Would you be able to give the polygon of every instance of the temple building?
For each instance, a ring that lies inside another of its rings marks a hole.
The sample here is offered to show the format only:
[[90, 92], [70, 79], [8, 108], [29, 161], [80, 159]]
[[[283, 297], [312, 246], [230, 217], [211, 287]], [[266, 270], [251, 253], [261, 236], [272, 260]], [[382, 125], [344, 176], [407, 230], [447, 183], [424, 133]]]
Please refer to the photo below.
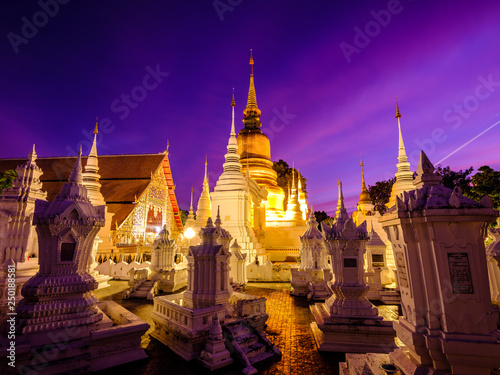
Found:
[[[81, 159], [85, 165], [84, 184], [88, 187], [90, 199], [95, 203], [106, 203], [109, 234], [101, 234], [106, 232], [106, 226], [99, 232], [103, 245], [116, 247], [115, 253], [134, 253], [148, 251], [157, 234], [165, 225], [174, 238], [184, 231], [176, 198], [174, 184], [168, 156], [168, 149], [164, 152], [156, 154], [122, 155], [96, 155], [95, 141], [89, 156]], [[42, 157], [37, 159], [37, 166], [44, 172], [40, 179], [49, 201], [58, 194], [77, 157]], [[26, 161], [22, 159], [0, 159], [0, 171], [14, 169]], [[109, 250], [105, 247], [97, 249], [99, 254], [110, 256]]]

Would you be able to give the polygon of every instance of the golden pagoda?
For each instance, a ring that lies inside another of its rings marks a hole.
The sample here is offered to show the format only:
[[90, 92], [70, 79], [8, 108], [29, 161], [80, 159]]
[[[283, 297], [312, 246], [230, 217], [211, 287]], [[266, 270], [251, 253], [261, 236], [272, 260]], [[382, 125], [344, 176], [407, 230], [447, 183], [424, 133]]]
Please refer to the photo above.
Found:
[[267, 136], [260, 130], [261, 124], [260, 118], [261, 112], [257, 105], [253, 73], [253, 68], [254, 62], [251, 52], [250, 61], [251, 74], [247, 105], [243, 113], [243, 119], [244, 127], [239, 133], [237, 138], [238, 150], [242, 167], [242, 173], [245, 174], [248, 167], [251, 178], [255, 180], [260, 186], [265, 187], [268, 192], [268, 199], [266, 205], [266, 217], [267, 221], [280, 220], [286, 219], [283, 203], [285, 196], [283, 189], [277, 185], [277, 174], [273, 169], [273, 163], [271, 159], [270, 142]]
[[368, 190], [366, 186], [364, 175], [364, 171], [363, 168], [364, 166], [362, 158], [360, 159], [360, 163], [362, 178], [362, 183], [361, 192], [359, 197], [358, 206], [360, 205], [367, 204], [372, 204], [372, 201], [369, 194]]

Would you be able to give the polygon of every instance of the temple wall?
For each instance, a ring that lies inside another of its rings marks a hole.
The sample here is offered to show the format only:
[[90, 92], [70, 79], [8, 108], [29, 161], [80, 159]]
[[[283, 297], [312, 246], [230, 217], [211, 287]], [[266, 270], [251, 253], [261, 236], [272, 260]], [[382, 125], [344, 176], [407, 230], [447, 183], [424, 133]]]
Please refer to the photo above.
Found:
[[295, 262], [299, 256], [300, 244], [299, 236], [303, 234], [308, 227], [304, 224], [303, 226], [285, 227], [267, 227], [265, 237], [265, 247], [268, 255], [268, 259], [272, 261], [290, 261]]

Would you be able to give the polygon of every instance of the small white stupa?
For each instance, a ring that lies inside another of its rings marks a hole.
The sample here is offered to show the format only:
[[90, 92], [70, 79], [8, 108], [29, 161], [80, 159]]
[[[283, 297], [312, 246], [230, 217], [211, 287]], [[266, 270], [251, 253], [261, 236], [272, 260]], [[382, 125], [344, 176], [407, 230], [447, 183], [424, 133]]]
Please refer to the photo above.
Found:
[[306, 232], [300, 238], [301, 243], [300, 254], [300, 267], [291, 269], [292, 275], [291, 287], [292, 287], [292, 295], [303, 296], [307, 295], [308, 299], [324, 300], [331, 296], [332, 292], [330, 288], [329, 283], [333, 277], [330, 265], [328, 263], [328, 255], [324, 240], [324, 235], [318, 228], [318, 224], [313, 210], [311, 206]]
[[339, 181], [339, 206], [337, 212], [337, 219], [332, 227], [322, 223], [322, 227], [325, 234], [326, 242], [331, 259], [334, 278], [332, 285], [333, 295], [323, 303], [318, 303], [310, 307], [314, 317], [313, 332], [319, 351], [328, 351], [361, 353], [372, 352], [388, 352], [395, 348], [394, 338], [395, 334], [390, 321], [384, 321], [382, 317], [378, 315], [378, 310], [366, 297], [369, 287], [365, 281], [364, 260], [365, 248], [368, 237], [365, 222], [358, 226], [349, 218], [343, 202], [342, 185]]
[[398, 129], [399, 141], [397, 171], [395, 175], [396, 181], [392, 187], [391, 195], [386, 207], [392, 207], [396, 202], [396, 198], [405, 192], [410, 191], [414, 189], [413, 180], [413, 173], [410, 169], [410, 163], [408, 162], [403, 139], [400, 120], [401, 116], [399, 109], [398, 103], [396, 103], [397, 111], [396, 116], [398, 123]]
[[9, 270], [9, 264], [11, 269], [15, 268], [15, 301], [21, 301], [21, 289], [25, 282], [38, 271], [38, 236], [32, 222], [36, 199], [46, 200], [47, 193], [43, 191], [40, 177], [43, 173], [36, 163], [37, 155], [33, 144], [33, 150], [29, 153], [28, 161], [16, 168], [17, 176], [14, 180], [11, 187], [4, 190], [0, 196], [0, 327], [7, 318], [8, 304], [8, 285], [11, 281]]
[[[36, 200], [46, 200], [47, 193], [42, 190], [42, 184], [39, 177], [44, 173], [36, 163], [37, 155], [35, 149], [35, 144], [29, 154], [28, 161], [16, 168], [17, 176], [14, 180], [11, 187], [4, 190], [0, 196], [0, 264], [10, 259], [16, 262], [24, 263], [28, 257], [37, 257], [38, 253], [38, 248], [37, 237], [35, 229], [32, 225], [32, 218]], [[33, 262], [37, 262], [36, 258]]]

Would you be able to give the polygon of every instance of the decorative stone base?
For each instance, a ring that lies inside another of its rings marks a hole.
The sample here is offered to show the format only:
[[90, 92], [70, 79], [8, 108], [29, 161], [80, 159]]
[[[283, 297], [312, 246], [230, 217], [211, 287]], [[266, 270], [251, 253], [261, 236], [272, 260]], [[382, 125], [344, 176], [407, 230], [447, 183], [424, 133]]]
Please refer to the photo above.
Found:
[[[377, 354], [373, 353], [363, 354], [354, 354], [350, 353], [346, 354], [346, 362], [339, 363], [339, 370], [340, 375], [385, 375], [391, 373], [403, 375], [437, 375], [460, 374], [482, 374], [487, 375], [496, 373], [497, 369], [480, 368], [478, 365], [482, 362], [477, 362], [477, 366], [472, 363], [467, 365], [453, 369], [450, 372], [446, 371], [437, 370], [431, 367], [417, 364], [411, 359], [407, 348], [403, 347], [397, 349], [389, 354]], [[394, 371], [390, 372], [381, 368], [382, 364], [387, 367], [394, 366]]]
[[[218, 305], [202, 309], [191, 310], [181, 306], [171, 303], [164, 297], [155, 297], [155, 307], [152, 313], [152, 319], [154, 323], [154, 329], [151, 333], [151, 336], [158, 340], [184, 359], [190, 361], [199, 357], [204, 349], [208, 337], [211, 320], [214, 314], [217, 314], [221, 320], [225, 317], [225, 309], [223, 305]], [[158, 301], [166, 301], [159, 304]], [[158, 305], [158, 310], [155, 309]]]
[[104, 275], [99, 274], [101, 273], [95, 272], [93, 275], [94, 278], [98, 283], [99, 284], [98, 289], [102, 289], [110, 286], [109, 282], [112, 278], [112, 277]]
[[[346, 362], [339, 362], [339, 375], [383, 375], [392, 374], [403, 375], [399, 370], [391, 361], [388, 354], [376, 354], [370, 353], [366, 354], [360, 354], [346, 353]], [[426, 375], [426, 372], [423, 372], [419, 375]], [[385, 367], [385, 370], [381, 367]]]
[[349, 352], [356, 353], [388, 353], [396, 348], [394, 340], [395, 332], [392, 326], [392, 322], [379, 319], [340, 317], [329, 317], [321, 304], [317, 304], [309, 307], [316, 321], [310, 324], [319, 351]]
[[290, 294], [294, 296], [308, 296], [306, 295], [310, 292], [309, 289], [309, 283], [293, 283], [293, 280], [291, 284], [291, 289]]
[[[427, 366], [417, 365], [412, 362], [407, 353], [404, 349], [399, 348], [389, 354], [377, 354], [373, 353], [363, 354], [346, 353], [346, 362], [339, 362], [339, 375], [385, 375], [389, 374], [406, 375], [446, 375], [451, 373], [436, 370]], [[474, 369], [469, 372], [460, 372], [460, 374], [478, 374]]]
[[315, 282], [317, 283], [309, 282], [306, 284], [295, 284], [292, 282], [291, 294], [295, 296], [306, 296], [308, 300], [323, 301], [329, 298], [333, 294], [328, 286], [327, 282], [323, 281], [321, 282]]
[[[417, 334], [414, 327], [401, 317], [394, 325], [398, 338], [407, 343], [413, 343], [413, 348], [409, 345], [396, 350], [390, 354], [391, 359], [406, 374], [420, 374], [422, 370], [431, 368], [443, 371], [442, 373], [489, 375], [492, 369], [498, 369], [500, 365], [500, 343], [497, 330], [485, 335], [442, 332], [432, 335]], [[425, 357], [419, 357], [417, 353], [426, 351], [430, 354], [430, 358], [425, 362]]]
[[[147, 323], [113, 301], [98, 302], [99, 313], [104, 313], [104, 319], [94, 325], [69, 327], [53, 331], [22, 335], [16, 337], [16, 370], [21, 373], [32, 374], [36, 373], [45, 374], [78, 373], [97, 371], [148, 357], [141, 346], [141, 337], [149, 327]], [[5, 340], [0, 342], [0, 356], [2, 360], [7, 357]]]
[[167, 272], [159, 279], [158, 288], [161, 291], [165, 293], [173, 293], [187, 286], [188, 278], [188, 274], [187, 269], [178, 269], [180, 270], [175, 270]]
[[209, 362], [204, 359], [199, 359], [201, 364], [205, 367], [212, 371], [231, 365], [233, 363], [233, 359], [229, 357], [229, 358], [226, 359], [221, 361], [215, 362]]

